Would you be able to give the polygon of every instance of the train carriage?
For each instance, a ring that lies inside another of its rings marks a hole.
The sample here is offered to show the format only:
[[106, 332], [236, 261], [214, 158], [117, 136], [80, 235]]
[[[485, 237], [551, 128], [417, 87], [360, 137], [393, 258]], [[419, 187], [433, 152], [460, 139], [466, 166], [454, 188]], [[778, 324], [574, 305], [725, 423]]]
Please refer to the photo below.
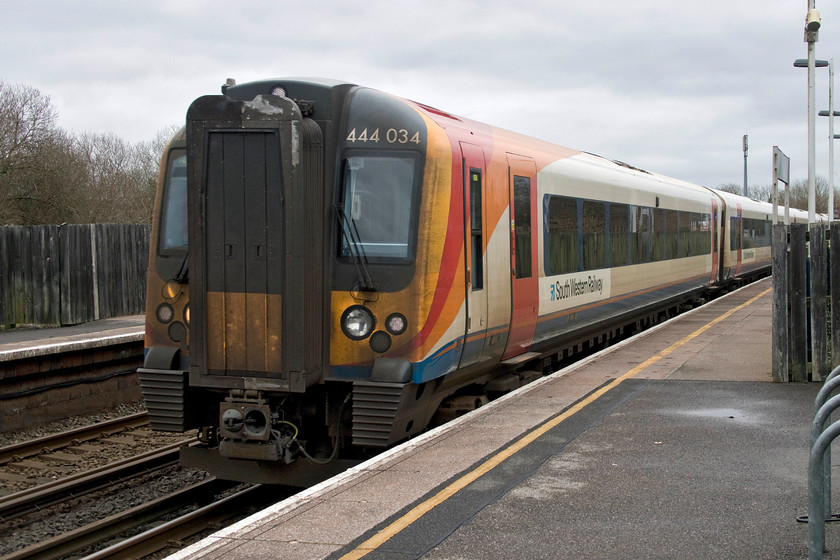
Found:
[[198, 430], [203, 445], [182, 450], [182, 462], [237, 480], [307, 484], [422, 431], [456, 396], [503, 392], [557, 366], [568, 354], [596, 346], [704, 297], [706, 290], [729, 278], [768, 267], [763, 250], [742, 247], [738, 261], [726, 241], [728, 208], [740, 204], [739, 239], [759, 240], [760, 212], [763, 206], [734, 201], [712, 190], [656, 175], [593, 155], [528, 138], [371, 89], [329, 80], [277, 79], [223, 87], [223, 95], [200, 97], [189, 107], [185, 129], [174, 138], [162, 159], [147, 288], [147, 356], [139, 377], [154, 428], [173, 431]]

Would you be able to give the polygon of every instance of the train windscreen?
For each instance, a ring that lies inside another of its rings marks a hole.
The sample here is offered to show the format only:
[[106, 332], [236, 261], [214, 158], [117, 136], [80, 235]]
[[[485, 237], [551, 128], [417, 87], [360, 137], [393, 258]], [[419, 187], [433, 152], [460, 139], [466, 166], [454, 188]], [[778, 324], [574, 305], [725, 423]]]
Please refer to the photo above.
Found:
[[187, 248], [188, 242], [187, 201], [187, 184], [186, 155], [185, 150], [173, 150], [169, 155], [161, 222], [159, 251], [162, 255], [180, 253]]
[[341, 257], [350, 257], [357, 253], [366, 259], [387, 260], [393, 259], [402, 260], [411, 258], [411, 227], [415, 192], [415, 157], [389, 156], [355, 156], [346, 158], [344, 182], [344, 212], [347, 218], [342, 230]]

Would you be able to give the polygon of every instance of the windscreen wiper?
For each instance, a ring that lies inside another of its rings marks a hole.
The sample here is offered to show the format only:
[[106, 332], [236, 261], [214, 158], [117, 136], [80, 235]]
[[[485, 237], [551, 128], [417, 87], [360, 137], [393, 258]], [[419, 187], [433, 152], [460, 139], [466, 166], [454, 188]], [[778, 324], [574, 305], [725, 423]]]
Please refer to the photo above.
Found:
[[341, 226], [360, 279], [359, 290], [364, 291], [376, 292], [377, 288], [372, 279], [366, 265], [367, 259], [354, 221], [347, 217], [343, 204], [337, 203], [335, 206], [337, 217]]
[[184, 256], [183, 260], [180, 267], [178, 271], [172, 279], [174, 281], [180, 284], [183, 284], [187, 282], [189, 269], [189, 251], [187, 251]]

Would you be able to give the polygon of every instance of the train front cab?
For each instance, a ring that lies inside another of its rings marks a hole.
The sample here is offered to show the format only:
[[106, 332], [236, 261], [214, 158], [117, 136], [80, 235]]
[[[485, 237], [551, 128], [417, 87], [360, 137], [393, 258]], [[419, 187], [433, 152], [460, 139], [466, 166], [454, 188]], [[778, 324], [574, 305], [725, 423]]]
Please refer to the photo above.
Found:
[[[250, 101], [255, 91], [273, 91], [276, 86], [268, 83], [237, 86], [225, 96], [209, 96], [195, 100], [188, 113], [186, 132], [168, 161], [178, 160], [188, 203], [189, 240], [170, 258], [152, 257], [149, 290], [148, 359], [140, 374], [154, 428], [180, 432], [199, 427], [205, 447], [182, 449], [182, 463], [206, 469], [221, 477], [258, 482], [307, 483], [348, 464], [334, 459], [340, 444], [351, 441], [358, 447], [385, 447], [424, 429], [446, 389], [433, 381], [458, 367], [464, 324], [464, 282], [463, 223], [452, 217], [464, 216], [450, 187], [453, 168], [449, 142], [437, 126], [429, 158], [426, 153], [428, 118], [402, 100], [363, 88], [303, 85], [309, 89], [295, 95], [296, 84], [284, 84], [297, 99], [263, 94]], [[181, 341], [169, 340], [152, 316], [163, 289], [175, 290], [192, 317]], [[166, 201], [159, 202], [157, 232], [168, 229]], [[292, 461], [307, 449], [326, 461]], [[313, 119], [300, 113], [310, 95], [318, 98], [312, 104]], [[159, 188], [161, 198], [176, 190]], [[447, 344], [458, 338], [457, 353]], [[447, 234], [459, 231], [461, 242]], [[393, 405], [392, 417], [382, 412]]]
[[[276, 480], [272, 466], [290, 461], [309, 444], [310, 449], [331, 449], [330, 414], [340, 414], [341, 404], [323, 383], [326, 354], [324, 334], [327, 313], [324, 232], [328, 230], [323, 171], [324, 151], [321, 127], [303, 115], [297, 103], [283, 96], [263, 95], [241, 102], [227, 96], [207, 96], [196, 100], [188, 110], [186, 131], [176, 151], [170, 151], [167, 166], [185, 177], [178, 182], [178, 206], [190, 212], [177, 216], [168, 213], [166, 201], [173, 197], [172, 179], [165, 178], [156, 215], [162, 218], [155, 228], [159, 248], [169, 229], [188, 226], [189, 252], [186, 246], [186, 234], [173, 259], [156, 250], [151, 258], [148, 293], [147, 360], [138, 372], [154, 429], [173, 431], [202, 428], [203, 448], [183, 448], [182, 463], [195, 465], [231, 479]], [[174, 292], [189, 312], [189, 324], [180, 340], [166, 340], [151, 308], [161, 299], [161, 290]], [[303, 485], [348, 466], [340, 460], [330, 464], [288, 469], [287, 477]]]

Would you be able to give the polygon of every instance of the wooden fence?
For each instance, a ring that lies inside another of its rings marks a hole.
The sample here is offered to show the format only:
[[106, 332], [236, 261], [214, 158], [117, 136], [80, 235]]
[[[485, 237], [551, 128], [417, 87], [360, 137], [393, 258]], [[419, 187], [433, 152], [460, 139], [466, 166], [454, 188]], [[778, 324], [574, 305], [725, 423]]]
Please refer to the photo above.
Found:
[[51, 226], [0, 226], [0, 329], [16, 325], [69, 325], [110, 317], [143, 313], [150, 232], [150, 225], [90, 224]]
[[832, 298], [832, 287], [840, 286], [840, 221], [828, 228], [817, 223], [810, 227], [806, 224], [774, 225], [772, 231], [773, 289], [773, 376], [775, 381], [822, 381], [840, 362], [840, 304]]

